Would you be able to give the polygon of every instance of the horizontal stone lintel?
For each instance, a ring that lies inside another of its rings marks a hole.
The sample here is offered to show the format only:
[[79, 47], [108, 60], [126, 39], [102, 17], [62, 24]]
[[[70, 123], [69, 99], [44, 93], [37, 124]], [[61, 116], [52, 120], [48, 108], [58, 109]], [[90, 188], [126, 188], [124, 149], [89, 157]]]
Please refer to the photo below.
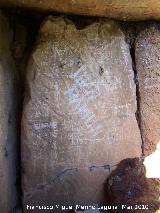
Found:
[[58, 12], [63, 13], [80, 15], [97, 16], [111, 18], [121, 20], [133, 21], [146, 20], [159, 20], [160, 18], [160, 1], [158, 0], [139, 0], [135, 1], [131, 0], [123, 0], [125, 1], [117, 0], [44, 0], [46, 1], [40, 0], [1, 0], [0, 2], [0, 6], [10, 7], [14, 7], [32, 9], [38, 10]]

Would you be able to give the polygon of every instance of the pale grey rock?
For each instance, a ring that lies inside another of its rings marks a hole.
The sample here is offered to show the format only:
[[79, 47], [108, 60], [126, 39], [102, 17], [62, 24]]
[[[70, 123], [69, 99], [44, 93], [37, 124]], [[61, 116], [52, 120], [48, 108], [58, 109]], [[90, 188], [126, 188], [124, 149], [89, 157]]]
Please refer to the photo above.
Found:
[[79, 31], [68, 19], [50, 17], [45, 21], [41, 27], [38, 40], [30, 59], [27, 75], [27, 83], [22, 122], [22, 164], [24, 173], [22, 174], [23, 186], [23, 200], [24, 208], [28, 203], [33, 204], [49, 205], [54, 204], [72, 205], [77, 204], [96, 204], [103, 201], [103, 185], [109, 173], [109, 170], [123, 159], [130, 157], [137, 157], [141, 155], [141, 138], [135, 115], [137, 109], [136, 96], [136, 87], [134, 81], [134, 74], [128, 45], [126, 44], [124, 36], [120, 28], [115, 22], [107, 21], [99, 23], [95, 23]]

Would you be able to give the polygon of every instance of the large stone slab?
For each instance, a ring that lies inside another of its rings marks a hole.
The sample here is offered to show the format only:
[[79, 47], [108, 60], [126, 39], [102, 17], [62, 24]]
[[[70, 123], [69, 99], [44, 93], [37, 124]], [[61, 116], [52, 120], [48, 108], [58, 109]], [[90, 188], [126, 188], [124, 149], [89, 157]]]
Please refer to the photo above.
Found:
[[138, 77], [139, 84], [140, 106], [140, 115], [142, 135], [144, 144], [144, 155], [148, 155], [152, 153], [156, 150], [156, 147], [160, 141], [160, 83], [160, 57], [159, 59], [160, 51], [160, 33], [159, 28], [153, 25], [142, 31], [139, 35], [136, 42], [136, 62]]
[[108, 21], [99, 23], [95, 23], [79, 31], [69, 20], [50, 17], [43, 24], [40, 30], [38, 41], [30, 59], [27, 75], [27, 83], [22, 122], [22, 165], [24, 173], [22, 175], [23, 180], [24, 210], [27, 204], [89, 204], [100, 203], [103, 199], [103, 184], [110, 170], [120, 161], [125, 158], [139, 156], [141, 155], [141, 139], [135, 115], [137, 109], [136, 96], [136, 90], [134, 82], [134, 74], [128, 45], [125, 42], [124, 34], [116, 23]]
[[15, 68], [10, 49], [11, 45], [12, 37], [13, 34], [10, 28], [6, 18], [5, 18], [0, 11], [0, 212], [7, 213], [14, 209], [17, 203], [16, 184], [16, 149], [17, 147], [16, 142], [15, 110], [15, 105], [14, 82]]
[[102, 16], [110, 18], [118, 19], [123, 20], [149, 20], [153, 19], [158, 20], [160, 19], [160, 1], [158, 0], [138, 0], [134, 1], [130, 0], [122, 0], [124, 1], [118, 0], [47, 0], [43, 1], [37, 0], [1, 0], [0, 3], [1, 6], [10, 7], [26, 8], [34, 10], [36, 10], [49, 11], [47, 12], [54, 11], [64, 13], [75, 14], [79, 15]]

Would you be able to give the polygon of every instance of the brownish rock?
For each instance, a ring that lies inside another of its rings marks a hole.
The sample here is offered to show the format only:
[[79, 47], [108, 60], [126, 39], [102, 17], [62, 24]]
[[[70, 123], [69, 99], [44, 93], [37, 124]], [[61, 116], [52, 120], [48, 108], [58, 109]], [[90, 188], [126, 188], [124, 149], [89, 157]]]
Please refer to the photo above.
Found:
[[81, 15], [98, 16], [111, 18], [123, 20], [149, 20], [153, 19], [158, 20], [160, 19], [160, 4], [159, 0], [138, 0], [134, 1], [130, 0], [122, 0], [124, 1], [118, 0], [47, 0], [43, 1], [37, 0], [1, 0], [0, 3], [1, 6], [5, 6], [10, 7], [12, 6], [22, 8], [26, 8], [47, 11], [53, 11], [65, 13]]
[[15, 80], [14, 82], [15, 66], [11, 54], [10, 47], [12, 39], [12, 31], [9, 26], [7, 19], [3, 16], [0, 11], [0, 212], [6, 213], [10, 212], [15, 208], [17, 199], [16, 188], [16, 147], [17, 146], [16, 141], [15, 112], [15, 101], [14, 86]]
[[141, 212], [152, 213], [159, 209], [160, 205], [159, 196], [160, 198], [160, 180], [158, 179], [147, 179], [146, 176], [146, 172], [145, 168], [143, 164], [143, 160], [139, 158], [134, 158], [132, 159], [127, 159], [123, 160], [111, 174], [107, 180], [105, 187], [105, 189], [107, 197], [108, 204], [115, 206], [117, 206], [117, 210], [112, 211], [115, 212]]
[[107, 21], [99, 23], [95, 23], [81, 30], [76, 29], [73, 23], [68, 20], [50, 17], [42, 25], [36, 47], [30, 59], [27, 76], [26, 99], [25, 97], [22, 125], [22, 164], [24, 172], [22, 175], [23, 180], [24, 208], [28, 203], [37, 204], [53, 204], [57, 203], [66, 204], [89, 204], [100, 203], [103, 199], [103, 184], [111, 168], [124, 158], [139, 156], [141, 155], [141, 140], [139, 130], [135, 116], [137, 108], [136, 99], [136, 91], [129, 48], [125, 41], [124, 35], [119, 27], [115, 22]]
[[138, 76], [139, 85], [140, 107], [140, 115], [142, 135], [144, 143], [144, 153], [146, 156], [151, 154], [156, 150], [156, 146], [160, 143], [160, 83], [159, 85], [160, 79], [160, 56], [159, 58], [160, 52], [160, 30], [155, 26], [150, 26], [141, 32], [138, 37], [136, 43], [136, 64]]

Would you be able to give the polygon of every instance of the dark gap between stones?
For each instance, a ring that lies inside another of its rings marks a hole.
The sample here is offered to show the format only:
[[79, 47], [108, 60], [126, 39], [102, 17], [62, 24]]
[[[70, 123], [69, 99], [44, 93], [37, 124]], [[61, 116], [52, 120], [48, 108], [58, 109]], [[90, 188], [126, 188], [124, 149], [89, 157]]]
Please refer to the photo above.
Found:
[[140, 98], [139, 85], [137, 73], [136, 66], [135, 53], [135, 49], [133, 46], [130, 48], [130, 52], [132, 60], [132, 65], [134, 73], [134, 79], [136, 87], [136, 96], [137, 106], [137, 110], [135, 114], [139, 128], [141, 137], [142, 145], [141, 144], [142, 154], [142, 158], [144, 155], [144, 144], [142, 135], [141, 120], [140, 105]]
[[[15, 129], [16, 129], [15, 137], [17, 138], [17, 143], [15, 148], [16, 156], [15, 155], [16, 161], [16, 178], [17, 198], [17, 204], [15, 208], [10, 212], [13, 213], [21, 212], [22, 208], [22, 200], [21, 177], [21, 173], [23, 172], [23, 168], [21, 166], [21, 122], [23, 107], [24, 96], [25, 86], [25, 76], [29, 57], [35, 42], [36, 37], [39, 27], [41, 20], [38, 20], [33, 17], [28, 16], [16, 13], [12, 11], [11, 12], [7, 11], [3, 11], [7, 18], [8, 18], [9, 22], [10, 25], [13, 30], [13, 41], [11, 49], [12, 56], [14, 60], [16, 68], [15, 79], [15, 84], [14, 86], [15, 90], [14, 95], [15, 93], [15, 100], [16, 104], [15, 108], [16, 112], [15, 113], [16, 125]], [[7, 151], [6, 154], [7, 156]]]

